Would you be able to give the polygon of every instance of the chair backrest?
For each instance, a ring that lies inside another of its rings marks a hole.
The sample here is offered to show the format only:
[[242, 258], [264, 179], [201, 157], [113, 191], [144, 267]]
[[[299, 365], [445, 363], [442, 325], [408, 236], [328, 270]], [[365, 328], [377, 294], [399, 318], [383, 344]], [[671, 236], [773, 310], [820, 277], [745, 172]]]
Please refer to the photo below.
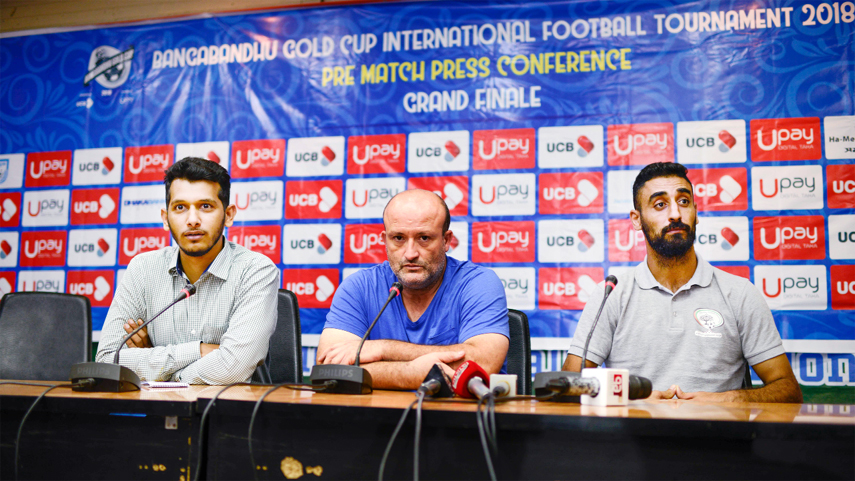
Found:
[[281, 288], [278, 292], [278, 305], [277, 326], [270, 340], [269, 349], [269, 364], [270, 382], [274, 384], [283, 383], [301, 383], [303, 378], [301, 330], [298, 303], [295, 293]]
[[521, 395], [527, 395], [532, 393], [531, 354], [530, 335], [528, 321], [526, 314], [518, 310], [510, 309], [508, 311], [510, 337], [507, 358], [507, 370], [508, 374], [517, 374], [517, 393]]
[[72, 364], [91, 361], [91, 340], [92, 330], [90, 301], [85, 296], [44, 292], [20, 292], [6, 294], [0, 302], [0, 378], [24, 380], [68, 380]]

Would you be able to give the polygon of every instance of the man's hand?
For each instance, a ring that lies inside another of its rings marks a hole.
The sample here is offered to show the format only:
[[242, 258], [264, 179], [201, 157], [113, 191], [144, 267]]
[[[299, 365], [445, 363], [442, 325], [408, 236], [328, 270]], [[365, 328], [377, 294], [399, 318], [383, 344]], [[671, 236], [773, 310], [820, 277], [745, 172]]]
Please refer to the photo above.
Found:
[[731, 402], [736, 401], [736, 397], [734, 391], [723, 392], [717, 393], [700, 391], [687, 393], [682, 391], [677, 385], [676, 394], [677, 398], [683, 400], [690, 400], [710, 402]]
[[219, 344], [200, 343], [200, 353], [202, 357], [204, 357], [220, 347]]
[[448, 364], [464, 359], [465, 351], [451, 351], [449, 352], [435, 352], [424, 355], [409, 362], [409, 368], [414, 375], [420, 380], [424, 378], [430, 370], [434, 364], [438, 364], [447, 377], [451, 379], [455, 372]]
[[672, 399], [677, 392], [682, 392], [678, 385], [671, 385], [668, 390], [664, 391], [652, 391], [650, 396], [645, 399], [650, 400]]
[[[361, 338], [354, 340], [347, 340], [334, 343], [317, 358], [318, 364], [332, 364], [349, 365], [354, 364], [356, 354]], [[360, 363], [368, 363], [382, 361], [383, 355], [382, 340], [370, 341], [366, 340], [360, 354]]]
[[[153, 346], [147, 333], [147, 327], [142, 329], [126, 341], [127, 348], [151, 348]], [[135, 329], [145, 322], [141, 319], [135, 320], [129, 319], [123, 327], [127, 334], [130, 334]]]

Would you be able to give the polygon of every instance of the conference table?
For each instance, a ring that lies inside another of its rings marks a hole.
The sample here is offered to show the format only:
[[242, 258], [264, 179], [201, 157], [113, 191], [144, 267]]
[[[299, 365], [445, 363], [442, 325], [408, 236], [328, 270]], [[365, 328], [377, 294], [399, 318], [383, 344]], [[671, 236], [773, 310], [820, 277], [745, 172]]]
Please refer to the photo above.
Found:
[[[198, 434], [202, 413], [222, 386], [192, 386], [186, 389], [146, 390], [124, 393], [81, 393], [55, 389], [40, 402], [24, 426], [19, 479], [192, 479], [201, 448], [204, 479], [376, 479], [384, 449], [404, 409], [417, 399], [412, 392], [377, 391], [369, 395], [324, 394], [280, 388], [268, 396], [258, 410], [252, 437], [255, 463], [251, 464], [248, 446], [249, 420], [257, 401], [269, 387], [241, 385], [224, 390], [210, 410], [201, 444]], [[631, 401], [628, 406], [603, 408], [525, 399], [496, 404], [497, 456], [493, 459], [498, 479], [855, 479], [855, 411], [851, 405], [708, 403], [684, 401]], [[476, 403], [455, 399], [424, 402], [419, 455], [419, 474], [422, 479], [489, 479], [489, 475], [476, 424]], [[0, 385], [0, 479], [14, 479], [14, 439], [20, 418], [43, 388]], [[392, 449], [386, 466], [384, 480], [413, 478], [415, 412], [411, 412]]]

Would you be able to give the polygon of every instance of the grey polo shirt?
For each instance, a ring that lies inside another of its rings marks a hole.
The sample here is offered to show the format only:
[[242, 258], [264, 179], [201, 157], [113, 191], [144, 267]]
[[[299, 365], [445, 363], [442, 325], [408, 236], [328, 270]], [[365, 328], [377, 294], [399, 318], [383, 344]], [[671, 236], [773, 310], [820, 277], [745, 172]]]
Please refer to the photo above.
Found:
[[[715, 268], [698, 256], [698, 266], [692, 278], [674, 294], [658, 283], [649, 269], [646, 259], [634, 269], [618, 276], [618, 284], [607, 301], [590, 343], [587, 358], [597, 364], [628, 369], [631, 374], [650, 378], [654, 390], [666, 390], [675, 383], [685, 392], [703, 391], [719, 392], [741, 388], [747, 363], [752, 366], [784, 353], [783, 345], [770, 310], [756, 287], [747, 280]], [[581, 316], [569, 352], [581, 357], [584, 344], [604, 294], [602, 282], [592, 295]]]

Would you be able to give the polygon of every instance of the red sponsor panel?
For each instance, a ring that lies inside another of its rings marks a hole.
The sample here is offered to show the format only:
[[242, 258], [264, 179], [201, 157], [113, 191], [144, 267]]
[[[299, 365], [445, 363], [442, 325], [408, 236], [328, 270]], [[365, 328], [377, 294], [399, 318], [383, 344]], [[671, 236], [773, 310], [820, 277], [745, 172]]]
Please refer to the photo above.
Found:
[[644, 165], [656, 162], [674, 162], [674, 132], [673, 123], [654, 123], [611, 125], [607, 126], [607, 152], [609, 165]]
[[0, 193], [0, 228], [5, 228], [18, 227], [20, 223], [21, 201], [21, 193], [17, 192], [6, 192], [4, 193]]
[[755, 260], [820, 260], [826, 258], [825, 243], [825, 225], [823, 216], [777, 216], [773, 217], [755, 217], [753, 221], [754, 254]]
[[161, 228], [132, 228], [120, 230], [119, 251], [119, 265], [128, 265], [131, 259], [138, 254], [156, 250], [169, 246], [171, 234], [167, 231]]
[[334, 293], [339, 285], [339, 269], [283, 269], [282, 274], [283, 288], [295, 293], [300, 308], [330, 308]]
[[344, 262], [348, 264], [374, 264], [383, 262], [387, 259], [384, 239], [381, 233], [385, 230], [383, 224], [345, 224], [345, 233]]
[[745, 265], [733, 266], [724, 266], [716, 265], [715, 267], [725, 272], [750, 280], [750, 267]]
[[539, 179], [539, 214], [563, 214], [602, 213], [604, 208], [603, 193], [603, 174], [599, 172], [584, 172], [580, 173], [560, 173], [540, 174]]
[[348, 137], [347, 174], [403, 173], [406, 169], [406, 134], [384, 134], [380, 135], [352, 136]]
[[608, 225], [608, 249], [610, 262], [632, 262], [645, 260], [646, 252], [646, 242], [642, 232], [634, 230], [631, 220], [627, 219], [610, 219]]
[[743, 211], [748, 209], [748, 194], [747, 169], [743, 168], [720, 168], [716, 169], [698, 168], [688, 170], [688, 176], [693, 185], [695, 199], [699, 211]]
[[241, 245], [252, 251], [262, 253], [271, 259], [275, 264], [279, 264], [281, 260], [282, 245], [281, 244], [281, 227], [277, 225], [270, 225], [266, 226], [243, 226], [237, 227], [233, 226], [228, 229], [228, 239], [231, 241]]
[[855, 207], [855, 165], [850, 164], [844, 165], [830, 165], [826, 167], [828, 206], [830, 208], [851, 208]]
[[476, 130], [473, 134], [473, 169], [478, 170], [515, 169], [531, 169], [535, 167], [535, 129], [525, 129], [485, 130]]
[[16, 287], [16, 272], [12, 271], [4, 271], [0, 273], [0, 297], [6, 293], [14, 292]]
[[19, 265], [22, 267], [57, 267], [64, 266], [66, 262], [67, 238], [67, 231], [31, 231], [21, 233], [21, 248], [20, 261]]
[[472, 224], [472, 261], [478, 263], [514, 262], [512, 263], [534, 262], [536, 241], [535, 234], [535, 221], [523, 221], [515, 222], [477, 222]]
[[272, 140], [258, 140], [238, 141], [232, 142], [231, 175], [234, 178], [280, 177], [284, 174], [285, 140], [281, 139]]
[[164, 171], [173, 163], [174, 157], [174, 148], [172, 144], [165, 145], [160, 145], [133, 147], [126, 147], [124, 154], [125, 159], [124, 166], [124, 183], [152, 182], [163, 181]]
[[855, 265], [830, 265], [831, 283], [831, 305], [833, 310], [851, 310], [855, 309]]
[[597, 286], [597, 280], [602, 279], [604, 275], [604, 268], [542, 268], [538, 270], [539, 300], [537, 308], [551, 310], [583, 310], [593, 287]]
[[750, 120], [751, 142], [751, 161], [821, 160], [821, 147], [822, 139], [820, 129], [820, 121], [818, 117], [806, 117], [802, 118], [764, 119]]
[[72, 161], [72, 151], [69, 150], [65, 151], [37, 152], [27, 154], [25, 184], [26, 188], [37, 187], [62, 186], [70, 184]]
[[320, 181], [287, 181], [285, 190], [286, 194], [285, 219], [299, 219], [342, 218], [342, 180], [322, 180]]
[[109, 307], [112, 302], [115, 284], [115, 273], [111, 270], [88, 270], [86, 271], [68, 271], [67, 276], [66, 288], [68, 294], [82, 295], [88, 297], [92, 307]]
[[468, 214], [469, 192], [469, 181], [467, 176], [447, 176], [443, 177], [413, 177], [409, 179], [407, 189], [421, 189], [431, 191], [443, 198], [447, 205], [452, 216], [465, 216]]
[[72, 189], [71, 202], [72, 206], [70, 214], [70, 221], [72, 225], [104, 224], [113, 224], [118, 223], [119, 207], [119, 188], [102, 188], [98, 189]]

